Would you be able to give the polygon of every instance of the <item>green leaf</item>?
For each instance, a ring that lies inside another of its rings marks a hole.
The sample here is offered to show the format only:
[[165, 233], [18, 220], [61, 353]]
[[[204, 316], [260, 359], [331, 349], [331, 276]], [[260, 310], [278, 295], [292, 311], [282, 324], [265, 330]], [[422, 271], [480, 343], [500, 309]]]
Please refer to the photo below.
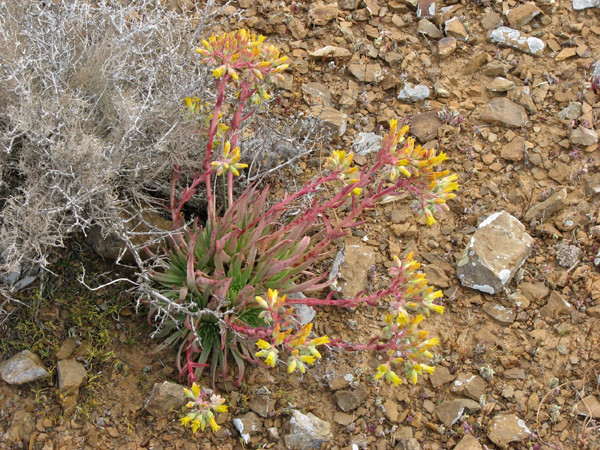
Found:
[[257, 316], [264, 310], [258, 306], [254, 308], [248, 308], [238, 316], [239, 320], [244, 322], [253, 328], [261, 327], [265, 325], [264, 321]]

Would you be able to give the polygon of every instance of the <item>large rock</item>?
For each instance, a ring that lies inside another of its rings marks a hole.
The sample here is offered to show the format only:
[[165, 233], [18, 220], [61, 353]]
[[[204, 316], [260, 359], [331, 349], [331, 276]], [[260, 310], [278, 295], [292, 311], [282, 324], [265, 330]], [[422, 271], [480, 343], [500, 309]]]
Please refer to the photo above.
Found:
[[74, 359], [66, 359], [58, 362], [57, 367], [59, 389], [62, 395], [66, 396], [78, 393], [79, 389], [87, 383], [87, 373], [82, 363]]
[[510, 10], [506, 14], [511, 27], [516, 28], [520, 28], [527, 24], [535, 17], [541, 13], [541, 10], [533, 3], [526, 3]]
[[303, 450], [320, 449], [323, 444], [332, 440], [331, 425], [327, 422], [322, 420], [310, 413], [306, 415], [294, 409], [290, 422], [290, 434], [284, 437], [287, 448], [292, 449]]
[[599, 139], [597, 131], [580, 126], [572, 132], [570, 136], [570, 140], [571, 144], [575, 145], [588, 146], [593, 145], [597, 143]]
[[0, 367], [0, 377], [7, 383], [13, 385], [19, 385], [40, 380], [51, 376], [38, 356], [26, 349], [4, 362]]
[[365, 290], [370, 268], [376, 263], [376, 252], [373, 247], [367, 245], [359, 239], [348, 235], [345, 240], [344, 248], [338, 253], [331, 272], [331, 276], [339, 275], [340, 279], [333, 284], [331, 287], [341, 293], [344, 298], [353, 298], [361, 291]]
[[347, 412], [354, 410], [361, 406], [367, 398], [368, 394], [366, 388], [364, 384], [360, 384], [355, 390], [350, 390], [336, 391], [334, 395], [336, 402], [342, 411]]
[[178, 410], [186, 404], [187, 399], [181, 385], [171, 382], [165, 381], [161, 383], [155, 383], [151, 392], [144, 404], [144, 409], [150, 414], [156, 417], [166, 417], [169, 412], [173, 410]]
[[521, 442], [531, 436], [532, 432], [526, 425], [524, 421], [513, 414], [501, 414], [503, 415], [498, 415], [493, 418], [488, 428], [488, 438], [500, 448], [505, 448], [510, 442]]
[[249, 412], [233, 419], [233, 423], [235, 427], [246, 444], [250, 443], [251, 439], [259, 435], [263, 430], [263, 423], [261, 419], [253, 412]]
[[522, 127], [528, 122], [528, 117], [525, 108], [504, 97], [492, 99], [481, 111], [479, 118], [485, 122], [497, 125], [514, 128]]
[[512, 28], [502, 26], [494, 30], [490, 35], [492, 42], [498, 43], [515, 48], [524, 52], [535, 55], [537, 54], [541, 54], [545, 46], [544, 42], [537, 38], [528, 36]]
[[503, 211], [493, 214], [483, 221], [472, 237], [457, 265], [457, 275], [463, 285], [475, 289], [494, 295], [508, 284], [518, 269], [530, 254], [534, 240], [525, 232], [525, 228], [516, 218]]
[[409, 83], [405, 83], [404, 87], [399, 91], [397, 98], [400, 100], [414, 102], [420, 101], [428, 98], [430, 94], [430, 91], [428, 87], [424, 85], [413, 85]]

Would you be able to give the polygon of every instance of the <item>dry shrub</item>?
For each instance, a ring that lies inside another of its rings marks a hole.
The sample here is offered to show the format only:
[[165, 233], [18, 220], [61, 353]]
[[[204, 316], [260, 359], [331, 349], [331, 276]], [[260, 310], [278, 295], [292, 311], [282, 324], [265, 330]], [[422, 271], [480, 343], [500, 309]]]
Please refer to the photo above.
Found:
[[[203, 164], [204, 142], [196, 127], [182, 120], [180, 106], [184, 96], [197, 95], [204, 101], [211, 101], [211, 78], [201, 66], [193, 49], [215, 24], [218, 10], [196, 11], [194, 23], [190, 13], [184, 15], [161, 6], [154, 0], [78, 2], [63, 1], [49, 2], [7, 0], [0, 3], [0, 286], [0, 294], [8, 295], [9, 287], [20, 288], [32, 280], [30, 275], [40, 268], [46, 268], [66, 240], [76, 232], [85, 234], [93, 227], [98, 227], [104, 236], [119, 236], [133, 249], [135, 230], [143, 219], [141, 207], [159, 210], [161, 192], [167, 191], [173, 162], [180, 164], [192, 173]], [[248, 124], [255, 131], [250, 150], [245, 152], [255, 163], [248, 179], [256, 180], [275, 165], [289, 161], [308, 151], [305, 139], [290, 137], [283, 127], [263, 117]]]

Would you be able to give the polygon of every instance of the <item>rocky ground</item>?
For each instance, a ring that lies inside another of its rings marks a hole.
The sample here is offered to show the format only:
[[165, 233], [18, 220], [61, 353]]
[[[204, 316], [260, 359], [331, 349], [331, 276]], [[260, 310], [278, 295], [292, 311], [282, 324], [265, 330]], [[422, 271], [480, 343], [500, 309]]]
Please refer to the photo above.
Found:
[[[282, 448], [309, 435], [324, 448], [474, 449], [491, 448], [600, 448], [600, 211], [600, 152], [597, 139], [600, 93], [593, 76], [600, 77], [600, 3], [596, 0], [560, 0], [436, 3], [429, 0], [342, 0], [322, 3], [240, 0], [223, 9], [228, 29], [244, 26], [268, 36], [294, 64], [279, 87], [278, 112], [287, 115], [320, 115], [335, 136], [324, 148], [354, 148], [358, 165], [369, 161], [369, 147], [377, 146], [377, 135], [390, 118], [404, 119], [421, 144], [439, 147], [449, 155], [448, 168], [457, 173], [462, 190], [436, 225], [424, 228], [401, 202], [382, 204], [345, 243], [346, 253], [341, 272], [344, 290], [376, 289], [390, 257], [412, 250], [433, 284], [445, 293], [446, 314], [430, 319], [427, 328], [440, 337], [435, 374], [415, 385], [392, 387], [372, 380], [377, 361], [369, 354], [326, 353], [323, 360], [303, 376], [287, 376], [279, 371], [251, 367], [240, 390], [221, 385], [231, 410], [219, 417], [220, 432], [191, 434], [177, 423], [177, 413], [164, 411], [173, 400], [167, 383], [145, 404], [156, 382], [177, 381], [171, 352], [147, 355], [153, 345], [143, 316], [135, 314], [127, 294], [116, 289], [91, 294], [70, 284], [78, 259], [93, 259], [93, 254], [80, 254], [59, 268], [48, 295], [39, 296], [36, 320], [19, 316], [0, 333], [6, 358], [17, 354], [23, 361], [4, 364], [0, 370], [3, 380], [14, 382], [24, 366], [37, 367], [41, 381], [19, 385], [0, 383], [0, 447], [53, 449], [90, 448]], [[379, 318], [369, 309], [343, 313], [327, 308], [318, 312], [316, 323], [331, 336], [366, 341]], [[314, 164], [306, 160], [299, 165], [310, 177]], [[506, 260], [501, 269], [491, 260], [500, 253]], [[185, 9], [186, 1], [174, 6]]]

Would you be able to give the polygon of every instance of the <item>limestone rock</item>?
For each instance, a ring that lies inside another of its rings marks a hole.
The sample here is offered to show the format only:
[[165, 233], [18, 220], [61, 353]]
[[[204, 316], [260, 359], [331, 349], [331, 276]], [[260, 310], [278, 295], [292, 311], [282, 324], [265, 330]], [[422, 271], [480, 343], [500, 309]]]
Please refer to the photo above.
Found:
[[28, 350], [24, 350], [3, 363], [0, 367], [0, 377], [7, 383], [13, 385], [20, 385], [50, 377], [50, 375], [39, 357]]
[[600, 7], [600, 0], [573, 0], [572, 5], [574, 10], [581, 10], [589, 8], [598, 7]]
[[60, 360], [57, 365], [58, 385], [60, 391], [63, 396], [66, 396], [78, 393], [79, 389], [87, 383], [87, 373], [82, 363], [74, 359]]
[[309, 56], [316, 58], [342, 58], [351, 56], [351, 52], [345, 48], [341, 47], [332, 46], [331, 44], [326, 46], [319, 49], [309, 53]]
[[381, 143], [383, 139], [380, 135], [375, 133], [371, 133], [359, 132], [352, 144], [353, 152], [357, 155], [365, 155], [373, 152], [374, 153], [378, 152], [381, 147]]
[[413, 85], [409, 83], [405, 83], [404, 87], [399, 92], [397, 98], [400, 100], [415, 102], [426, 99], [430, 96], [430, 91], [428, 87], [424, 85]]
[[448, 37], [441, 39], [438, 43], [438, 56], [445, 57], [455, 52], [457, 48], [457, 43], [456, 38], [452, 37]]
[[287, 448], [292, 449], [303, 450], [320, 449], [323, 444], [332, 440], [333, 436], [331, 430], [331, 425], [327, 422], [318, 418], [311, 413], [306, 415], [294, 409], [290, 422], [290, 434], [284, 437]]
[[566, 203], [567, 195], [567, 191], [565, 187], [544, 201], [537, 204], [530, 208], [525, 214], [524, 218], [527, 223], [534, 219], [538, 220], [542, 218], [546, 218], [563, 209]]
[[431, 18], [435, 16], [436, 10], [436, 5], [435, 0], [418, 0], [417, 11], [417, 18], [421, 19], [426, 18]]
[[522, 51], [534, 55], [541, 54], [545, 46], [544, 42], [537, 38], [528, 36], [512, 28], [502, 26], [495, 29], [490, 35], [491, 42], [499, 43]]
[[455, 379], [455, 375], [452, 375], [447, 367], [439, 366], [435, 368], [435, 370], [430, 376], [430, 380], [434, 389], [442, 385], [450, 382]]
[[523, 420], [512, 414], [502, 414], [494, 417], [491, 422], [488, 428], [488, 438], [500, 448], [506, 447], [510, 442], [520, 442], [530, 437], [532, 433]]
[[324, 122], [324, 125], [333, 133], [341, 137], [346, 131], [348, 116], [344, 113], [329, 106], [319, 105], [309, 108], [309, 113], [312, 117], [317, 118]]
[[156, 417], [166, 417], [170, 411], [179, 409], [186, 404], [187, 399], [181, 385], [167, 381], [160, 383], [155, 383], [151, 392], [144, 404], [144, 409], [150, 414]]
[[488, 105], [485, 106], [481, 112], [480, 119], [488, 123], [502, 126], [515, 128], [522, 127], [527, 123], [528, 117], [524, 107], [515, 103], [504, 97], [500, 97], [491, 100]]
[[469, 399], [458, 399], [456, 400], [445, 401], [436, 407], [435, 412], [442, 423], [449, 428], [459, 421], [462, 416], [466, 414], [472, 414], [481, 410], [479, 403]]
[[495, 294], [509, 283], [515, 273], [530, 254], [534, 239], [525, 232], [525, 228], [516, 218], [503, 211], [493, 214], [483, 221], [472, 237], [457, 265], [457, 274], [461, 282], [465, 286], [491, 294]]

